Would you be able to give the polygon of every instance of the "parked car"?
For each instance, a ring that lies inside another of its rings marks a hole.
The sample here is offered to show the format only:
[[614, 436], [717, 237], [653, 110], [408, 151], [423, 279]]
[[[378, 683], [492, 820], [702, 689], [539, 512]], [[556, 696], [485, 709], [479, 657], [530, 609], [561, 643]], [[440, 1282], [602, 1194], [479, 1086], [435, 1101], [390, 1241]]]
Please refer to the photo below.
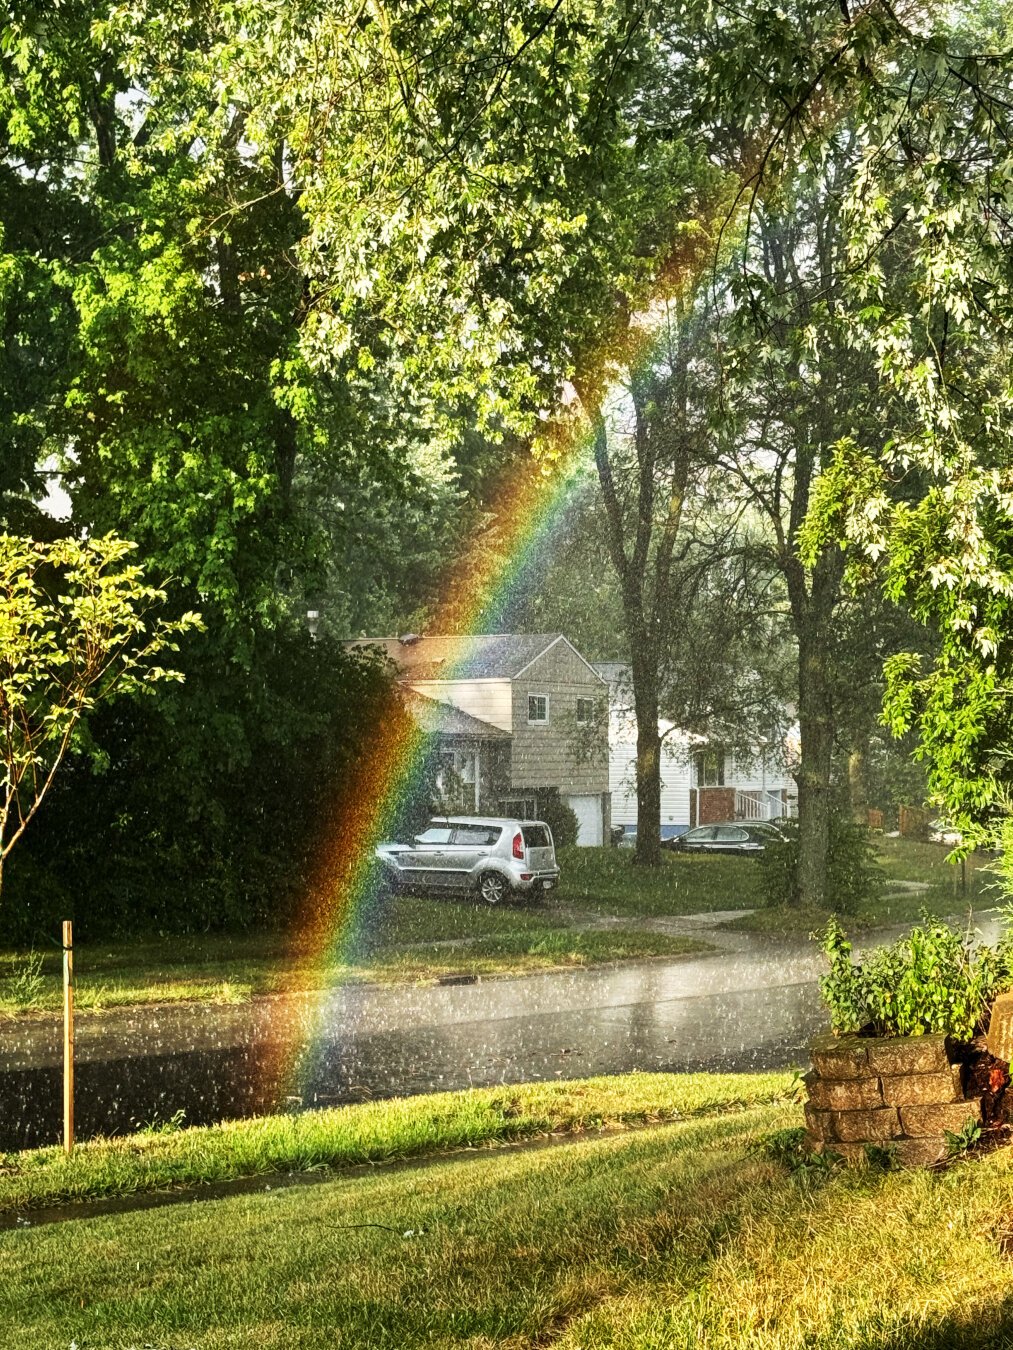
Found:
[[[688, 825], [682, 824], [663, 823], [660, 827], [660, 847], [667, 849], [675, 848], [675, 841], [689, 829]], [[634, 847], [637, 839], [637, 825], [616, 828], [620, 830], [615, 841], [619, 847]]]
[[756, 821], [744, 821], [704, 825], [687, 831], [674, 841], [672, 847], [678, 852], [733, 854], [756, 856], [762, 853], [767, 843], [784, 841], [784, 836], [776, 826], [768, 822]]
[[420, 889], [452, 893], [476, 893], [489, 904], [499, 903], [509, 896], [549, 891], [558, 884], [559, 873], [551, 831], [545, 822], [500, 818], [462, 817], [434, 819], [410, 844], [383, 843], [376, 850], [384, 884], [394, 890]]

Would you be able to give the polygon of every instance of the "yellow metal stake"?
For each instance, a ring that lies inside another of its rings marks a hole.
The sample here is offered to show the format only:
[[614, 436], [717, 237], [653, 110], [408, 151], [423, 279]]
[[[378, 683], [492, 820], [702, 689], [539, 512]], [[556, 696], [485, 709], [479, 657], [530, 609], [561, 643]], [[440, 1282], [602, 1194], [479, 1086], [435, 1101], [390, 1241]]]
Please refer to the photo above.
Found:
[[63, 921], [63, 973], [64, 995], [64, 1150], [69, 1155], [73, 1152], [74, 1142], [74, 1019], [73, 996], [73, 950], [72, 921]]

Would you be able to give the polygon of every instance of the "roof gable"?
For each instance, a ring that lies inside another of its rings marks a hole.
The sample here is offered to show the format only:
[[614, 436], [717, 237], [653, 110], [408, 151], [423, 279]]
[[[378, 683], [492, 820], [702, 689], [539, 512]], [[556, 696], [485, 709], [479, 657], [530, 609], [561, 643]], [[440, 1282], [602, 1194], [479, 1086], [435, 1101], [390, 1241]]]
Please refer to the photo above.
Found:
[[567, 641], [561, 633], [542, 634], [440, 635], [414, 637], [408, 640], [397, 638], [359, 639], [347, 645], [358, 647], [380, 647], [403, 674], [415, 680], [513, 679], [547, 649], [560, 640]]
[[603, 684], [607, 683], [592, 663], [588, 662], [565, 636], [560, 634], [542, 651], [536, 654], [516, 675], [527, 674], [538, 675], [533, 669], [546, 657], [562, 658], [563, 663], [578, 669], [582, 667], [595, 681]]

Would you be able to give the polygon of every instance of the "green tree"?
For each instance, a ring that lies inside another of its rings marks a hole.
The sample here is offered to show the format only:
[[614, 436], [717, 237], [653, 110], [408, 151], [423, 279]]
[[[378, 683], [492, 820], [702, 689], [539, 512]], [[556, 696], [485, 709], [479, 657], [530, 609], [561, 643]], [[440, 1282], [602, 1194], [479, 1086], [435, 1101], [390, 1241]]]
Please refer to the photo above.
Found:
[[796, 694], [801, 750], [797, 772], [799, 812], [798, 894], [806, 907], [825, 908], [831, 816], [834, 810], [833, 770], [841, 733], [839, 697], [857, 672], [842, 668], [843, 647], [839, 639], [845, 597], [845, 555], [837, 535], [830, 532], [802, 559], [798, 539], [843, 431], [870, 450], [880, 444], [884, 420], [904, 412], [898, 403], [884, 399], [873, 362], [849, 341], [843, 282], [848, 241], [841, 217], [841, 199], [857, 169], [853, 136], [843, 127], [816, 170], [804, 169], [766, 191], [753, 205], [740, 259], [729, 278], [730, 312], [726, 349], [725, 422], [720, 459], [729, 489], [751, 505], [764, 529], [755, 547], [782, 576], [797, 655]]
[[12, 535], [0, 535], [0, 764], [4, 773], [0, 793], [0, 886], [6, 860], [42, 804], [84, 718], [94, 707], [118, 694], [138, 694], [163, 681], [182, 680], [182, 674], [158, 663], [159, 654], [178, 651], [176, 636], [200, 625], [198, 616], [189, 612], [172, 621], [155, 618], [153, 612], [166, 601], [166, 592], [145, 582], [142, 569], [126, 560], [136, 546], [111, 535], [82, 542], [67, 538], [46, 545]]
[[879, 79], [857, 82], [852, 93], [865, 121], [860, 163], [845, 199], [850, 342], [869, 355], [892, 407], [902, 406], [871, 446], [842, 436], [804, 539], [808, 557], [831, 535], [845, 542], [857, 571], [875, 560], [884, 575], [886, 594], [939, 636], [935, 656], [913, 645], [887, 661], [886, 716], [896, 735], [917, 730], [934, 799], [969, 832], [986, 829], [1008, 782], [1011, 555], [1013, 522], [1007, 487], [1013, 458], [1009, 396], [1013, 298], [1008, 201], [1012, 178], [1008, 150], [1013, 132], [1007, 95], [1011, 7], [999, 3], [961, 14], [924, 14], [918, 23], [896, 25], [885, 44]]

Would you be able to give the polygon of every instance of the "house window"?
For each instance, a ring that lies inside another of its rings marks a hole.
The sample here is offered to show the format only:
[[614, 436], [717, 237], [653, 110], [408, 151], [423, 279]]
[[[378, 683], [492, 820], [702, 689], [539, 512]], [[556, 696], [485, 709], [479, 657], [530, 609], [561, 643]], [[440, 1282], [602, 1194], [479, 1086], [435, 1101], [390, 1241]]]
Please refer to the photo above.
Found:
[[547, 694], [528, 694], [528, 724], [547, 724], [549, 720], [549, 699]]
[[595, 707], [594, 700], [590, 698], [578, 698], [576, 702], [576, 720], [578, 724], [589, 724], [594, 722]]
[[504, 799], [501, 803], [501, 811], [504, 816], [514, 819], [534, 819], [536, 814], [536, 804], [534, 798], [524, 798], [520, 799]]
[[706, 750], [698, 753], [696, 757], [696, 772], [697, 786], [702, 787], [724, 786], [724, 753], [720, 750]]

